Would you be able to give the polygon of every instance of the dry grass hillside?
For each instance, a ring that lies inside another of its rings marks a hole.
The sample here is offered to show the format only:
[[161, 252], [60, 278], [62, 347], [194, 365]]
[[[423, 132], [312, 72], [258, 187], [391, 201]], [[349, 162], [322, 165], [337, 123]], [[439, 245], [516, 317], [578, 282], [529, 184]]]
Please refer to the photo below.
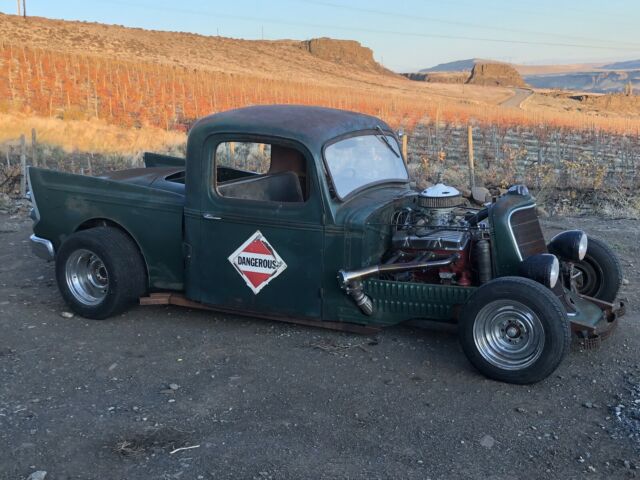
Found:
[[[529, 111], [528, 102], [520, 108], [504, 108], [499, 105], [513, 95], [513, 89], [507, 87], [414, 82], [387, 70], [375, 62], [372, 51], [353, 41], [339, 41], [325, 38], [306, 41], [249, 41], [184, 33], [153, 31], [92, 23], [20, 17], [0, 14], [0, 113], [18, 115], [29, 134], [26, 118], [33, 116], [56, 120], [51, 126], [70, 121], [156, 131], [185, 130], [194, 119], [207, 114], [251, 104], [290, 103], [328, 106], [378, 115], [393, 125], [412, 130], [419, 123], [461, 124], [471, 122], [483, 125], [516, 126], [544, 125], [582, 129], [599, 129], [621, 133], [640, 132], [640, 119], [616, 114], [607, 116], [566, 109], [562, 103], [537, 104]], [[136, 149], [127, 135], [112, 135], [113, 150]], [[64, 148], [79, 148], [66, 142]], [[95, 147], [104, 150], [106, 145], [101, 143]]]
[[[283, 79], [337, 85], [360, 84], [364, 79], [380, 85], [394, 84], [398, 76], [374, 62], [371, 50], [361, 46], [356, 42], [319, 39], [303, 42], [289, 40], [267, 41], [255, 41], [177, 32], [154, 31], [95, 23], [55, 20], [37, 17], [23, 18], [13, 15], [0, 15], [0, 30], [3, 41], [14, 45], [111, 60], [134, 61], [230, 74], [249, 75], [256, 78]], [[339, 63], [341, 58], [345, 60], [344, 64]]]

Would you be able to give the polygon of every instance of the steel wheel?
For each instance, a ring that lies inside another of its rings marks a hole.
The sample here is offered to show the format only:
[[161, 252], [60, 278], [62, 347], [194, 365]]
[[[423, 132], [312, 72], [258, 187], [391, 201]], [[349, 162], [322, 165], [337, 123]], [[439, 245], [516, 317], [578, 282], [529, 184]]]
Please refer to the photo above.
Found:
[[574, 269], [580, 273], [576, 278], [576, 288], [580, 294], [593, 297], [598, 292], [599, 286], [598, 278], [601, 278], [603, 274], [601, 271], [596, 271], [596, 267], [587, 261], [583, 261], [574, 265]]
[[104, 263], [99, 256], [87, 249], [77, 249], [68, 258], [65, 265], [65, 277], [67, 286], [70, 292], [78, 302], [88, 306], [93, 306], [98, 305], [103, 301], [107, 294], [109, 287], [109, 275]]
[[512, 300], [494, 300], [483, 307], [477, 314], [473, 327], [473, 339], [480, 355], [488, 362], [496, 367], [506, 370], [519, 370], [529, 367], [539, 358], [543, 351], [545, 342], [544, 328], [539, 318], [530, 308], [519, 302]]

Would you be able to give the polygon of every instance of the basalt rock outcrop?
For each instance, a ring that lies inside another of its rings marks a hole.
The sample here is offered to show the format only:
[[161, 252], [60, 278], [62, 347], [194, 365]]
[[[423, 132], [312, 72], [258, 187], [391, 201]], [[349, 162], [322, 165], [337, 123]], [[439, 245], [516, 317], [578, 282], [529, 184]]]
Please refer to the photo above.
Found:
[[508, 64], [500, 63], [477, 63], [473, 68], [467, 83], [471, 84], [489, 86], [498, 86], [523, 87], [527, 85], [515, 68]]

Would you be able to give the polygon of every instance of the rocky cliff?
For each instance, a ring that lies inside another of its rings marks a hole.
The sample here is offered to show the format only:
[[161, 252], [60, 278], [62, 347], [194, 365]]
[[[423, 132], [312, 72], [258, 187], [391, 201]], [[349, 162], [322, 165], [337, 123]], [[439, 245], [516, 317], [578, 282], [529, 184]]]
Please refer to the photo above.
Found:
[[338, 40], [324, 37], [309, 40], [301, 42], [301, 47], [316, 57], [325, 60], [351, 68], [356, 67], [361, 70], [367, 70], [372, 72], [385, 73], [393, 73], [383, 67], [374, 60], [373, 51], [366, 47], [362, 46], [359, 42], [350, 40]]
[[503, 86], [522, 87], [526, 86], [525, 82], [515, 68], [510, 65], [502, 63], [477, 63], [473, 68], [467, 83], [476, 85], [495, 86]]
[[437, 73], [403, 73], [402, 75], [411, 80], [433, 83], [465, 84], [469, 77], [469, 72], [453, 72], [443, 73], [439, 72]]

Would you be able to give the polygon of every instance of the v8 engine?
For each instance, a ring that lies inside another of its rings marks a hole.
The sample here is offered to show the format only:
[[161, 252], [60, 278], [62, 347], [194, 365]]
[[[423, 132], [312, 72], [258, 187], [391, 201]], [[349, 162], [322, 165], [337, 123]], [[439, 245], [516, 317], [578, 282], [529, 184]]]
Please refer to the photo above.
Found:
[[394, 213], [392, 220], [392, 246], [387, 259], [387, 263], [414, 262], [448, 259], [448, 263], [435, 269], [420, 269], [390, 275], [396, 280], [413, 281], [425, 283], [450, 284], [464, 286], [478, 285], [488, 282], [492, 277], [489, 228], [486, 222], [487, 209], [473, 209], [465, 206], [466, 201], [458, 190], [441, 182], [421, 192], [414, 207], [406, 207]]

